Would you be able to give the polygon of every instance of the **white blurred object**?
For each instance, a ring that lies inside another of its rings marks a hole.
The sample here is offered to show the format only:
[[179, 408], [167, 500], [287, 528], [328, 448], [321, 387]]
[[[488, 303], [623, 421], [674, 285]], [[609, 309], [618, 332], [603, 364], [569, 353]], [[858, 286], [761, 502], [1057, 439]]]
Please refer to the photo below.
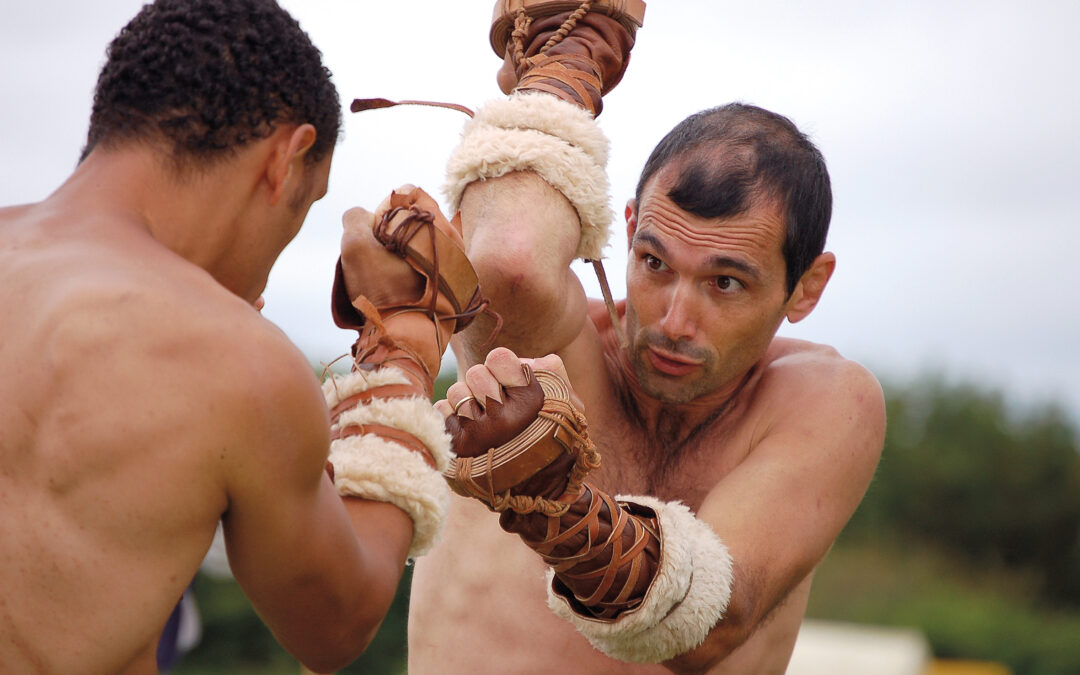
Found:
[[186, 653], [198, 645], [202, 636], [202, 626], [197, 604], [193, 593], [190, 589], [181, 597], [180, 617], [177, 636], [177, 648], [181, 654]]
[[206, 554], [203, 562], [200, 567], [200, 571], [215, 579], [231, 579], [233, 576], [229, 565], [222, 528], [220, 522], [219, 523], [210, 547]]
[[931, 670], [932, 656], [928, 641], [920, 631], [913, 629], [891, 628], [812, 620], [807, 620], [802, 623], [786, 675], [924, 675]]

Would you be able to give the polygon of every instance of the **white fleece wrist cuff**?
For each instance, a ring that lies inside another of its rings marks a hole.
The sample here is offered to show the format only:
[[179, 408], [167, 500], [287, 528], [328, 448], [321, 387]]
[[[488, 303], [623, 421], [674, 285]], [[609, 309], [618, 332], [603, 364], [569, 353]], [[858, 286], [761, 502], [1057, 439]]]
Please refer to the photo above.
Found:
[[578, 213], [581, 223], [581, 236], [576, 257], [598, 261], [606, 244], [613, 215], [609, 202], [609, 186], [605, 167], [608, 159], [608, 141], [588, 112], [577, 106], [550, 95], [534, 92], [513, 94], [507, 99], [488, 102], [465, 127], [460, 142], [448, 161], [445, 191], [451, 213], [458, 211], [465, 187], [474, 181], [497, 177], [517, 171], [534, 171], [569, 200]]
[[[358, 425], [374, 424], [392, 427], [411, 434], [425, 446], [436, 464], [433, 469], [420, 454], [375, 433], [348, 436], [331, 441], [329, 459], [334, 467], [335, 485], [340, 494], [391, 503], [406, 512], [413, 519], [414, 531], [408, 557], [415, 558], [431, 550], [440, 535], [449, 506], [449, 489], [441, 474], [452, 456], [450, 436], [445, 432], [443, 419], [428, 400], [422, 397], [382, 399], [376, 397], [366, 404], [360, 404], [341, 413], [333, 429]], [[342, 376], [337, 375], [323, 384], [328, 405], [332, 408], [340, 401], [361, 392], [389, 384], [408, 384], [408, 379], [392, 366], [371, 372], [358, 371]]]
[[691, 650], [702, 643], [727, 609], [733, 581], [732, 560], [725, 545], [708, 525], [695, 517], [688, 507], [678, 502], [663, 502], [647, 496], [617, 496], [619, 502], [631, 502], [650, 508], [657, 514], [661, 533], [661, 563], [641, 605], [611, 621], [582, 616], [574, 612], [567, 601], [552, 590], [553, 570], [548, 572], [548, 605], [557, 615], [571, 622], [595, 648], [616, 659], [637, 663], [659, 663]]

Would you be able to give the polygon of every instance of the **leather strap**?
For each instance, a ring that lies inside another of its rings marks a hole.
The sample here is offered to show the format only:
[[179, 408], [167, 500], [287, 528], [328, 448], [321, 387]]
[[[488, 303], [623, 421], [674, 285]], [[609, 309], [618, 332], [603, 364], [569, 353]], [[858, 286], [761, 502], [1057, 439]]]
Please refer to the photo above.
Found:
[[571, 599], [579, 613], [607, 621], [640, 605], [659, 567], [661, 540], [659, 521], [654, 512], [640, 505], [619, 502], [606, 493], [586, 483], [582, 494], [564, 515], [548, 518], [541, 524], [539, 515], [503, 517], [503, 528], [518, 534], [554, 570], [557, 592]]
[[425, 444], [412, 434], [397, 428], [381, 424], [372, 424], [349, 424], [334, 431], [331, 436], [331, 441], [349, 437], [373, 434], [385, 440], [391, 441], [420, 455], [429, 466], [436, 469], [436, 463], [430, 451]]
[[330, 410], [331, 419], [336, 420], [342, 412], [360, 405], [366, 405], [374, 399], [385, 400], [399, 398], [411, 398], [418, 395], [415, 385], [396, 384], [398, 385], [387, 385], [359, 392], [342, 400]]
[[[597, 102], [601, 98], [602, 85], [599, 66], [595, 61], [579, 55], [565, 54], [556, 55], [540, 54], [524, 60], [524, 74], [517, 86], [518, 90], [541, 90], [564, 98], [568, 92], [550, 83], [554, 80], [572, 89], [577, 98], [576, 103], [589, 110], [594, 116], [597, 112]], [[573, 62], [574, 68], [568, 68], [563, 62]], [[592, 72], [580, 70], [581, 65], [589, 68]]]

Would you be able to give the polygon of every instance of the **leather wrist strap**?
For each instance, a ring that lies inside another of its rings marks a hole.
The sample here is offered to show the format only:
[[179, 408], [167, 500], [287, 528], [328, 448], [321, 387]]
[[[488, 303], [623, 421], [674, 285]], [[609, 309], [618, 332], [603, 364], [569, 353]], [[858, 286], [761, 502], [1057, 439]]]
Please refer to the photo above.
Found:
[[567, 598], [579, 613], [612, 621], [624, 612], [634, 609], [641, 603], [659, 567], [661, 544], [656, 515], [650, 509], [635, 504], [619, 502], [606, 493], [586, 483], [582, 494], [563, 516], [519, 515], [502, 517], [503, 528], [519, 534], [527, 545], [534, 549], [555, 572], [555, 590]]

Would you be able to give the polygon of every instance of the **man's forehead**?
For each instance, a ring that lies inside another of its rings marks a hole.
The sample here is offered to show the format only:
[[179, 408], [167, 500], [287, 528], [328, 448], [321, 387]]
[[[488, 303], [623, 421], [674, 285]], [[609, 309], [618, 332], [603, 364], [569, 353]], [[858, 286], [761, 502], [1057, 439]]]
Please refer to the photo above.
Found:
[[643, 188], [639, 199], [634, 202], [633, 208], [639, 220], [652, 211], [674, 210], [682, 216], [688, 218], [708, 220], [714, 220], [719, 223], [747, 218], [759, 221], [761, 226], [770, 228], [778, 226], [778, 232], [783, 232], [786, 219], [786, 211], [782, 200], [769, 191], [754, 190], [751, 198], [743, 209], [726, 217], [711, 218], [694, 213], [683, 208], [670, 195], [678, 176], [677, 170], [672, 169], [670, 164], [649, 179]]

